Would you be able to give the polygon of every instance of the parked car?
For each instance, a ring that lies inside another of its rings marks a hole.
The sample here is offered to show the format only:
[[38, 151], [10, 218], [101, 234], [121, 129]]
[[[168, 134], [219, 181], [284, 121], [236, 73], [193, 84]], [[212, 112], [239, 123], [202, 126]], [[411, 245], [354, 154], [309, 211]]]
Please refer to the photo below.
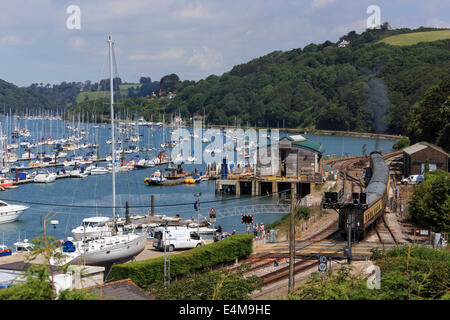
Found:
[[188, 249], [200, 246], [205, 245], [205, 242], [202, 237], [200, 237], [194, 229], [188, 227], [180, 226], [168, 226], [166, 235], [163, 234], [166, 232], [166, 227], [158, 227], [154, 229], [154, 236], [153, 247], [154, 247], [163, 251], [165, 246], [167, 250], [172, 251], [176, 249]]
[[401, 180], [401, 183], [406, 185], [407, 184], [419, 184], [423, 182], [424, 178], [424, 176], [422, 175], [412, 175], [408, 177]]

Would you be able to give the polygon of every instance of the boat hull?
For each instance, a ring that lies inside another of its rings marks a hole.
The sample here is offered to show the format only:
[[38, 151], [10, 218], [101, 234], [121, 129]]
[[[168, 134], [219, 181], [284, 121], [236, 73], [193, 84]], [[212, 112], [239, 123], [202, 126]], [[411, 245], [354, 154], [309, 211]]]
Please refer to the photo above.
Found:
[[20, 217], [27, 208], [28, 210], [28, 207], [22, 206], [17, 206], [20, 208], [14, 209], [9, 209], [9, 211], [0, 209], [0, 224], [13, 222], [19, 219]]
[[66, 262], [73, 264], [81, 264], [97, 266], [102, 266], [109, 265], [113, 263], [122, 263], [128, 261], [137, 255], [145, 249], [146, 242], [147, 240], [145, 235], [141, 235], [135, 239], [122, 243], [110, 246], [105, 245], [105, 247], [101, 249], [93, 251], [86, 251], [85, 253], [78, 251], [70, 254]]

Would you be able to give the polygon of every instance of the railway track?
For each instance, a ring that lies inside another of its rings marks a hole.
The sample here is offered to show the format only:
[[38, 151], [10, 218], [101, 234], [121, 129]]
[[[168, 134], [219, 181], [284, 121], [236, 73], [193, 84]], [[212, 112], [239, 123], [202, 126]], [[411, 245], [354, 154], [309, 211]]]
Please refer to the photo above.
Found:
[[237, 266], [232, 267], [231, 270], [234, 271], [238, 269], [243, 265], [250, 267], [250, 268], [249, 272], [269, 266], [269, 265], [274, 263], [274, 261], [279, 261], [277, 260], [282, 259], [286, 256], [285, 255], [281, 253], [268, 253], [258, 257], [252, 257], [248, 259], [244, 260]]
[[398, 241], [394, 235], [391, 229], [386, 222], [383, 214], [377, 223], [375, 224], [371, 232], [368, 233], [366, 237], [370, 237], [375, 233], [377, 236], [378, 240], [382, 245], [387, 244], [398, 244]]
[[388, 231], [391, 237], [395, 244], [398, 244], [398, 241], [394, 235], [391, 229], [388, 225], [385, 220], [384, 213], [381, 217], [381, 218], [383, 222], [383, 224]]
[[[289, 265], [272, 272], [270, 272], [260, 277], [264, 280], [263, 281], [262, 286], [266, 286], [280, 281], [289, 277]], [[318, 260], [310, 260], [304, 259], [299, 262], [296, 262], [294, 268], [294, 275], [295, 275], [301, 272], [306, 271], [318, 265]]]

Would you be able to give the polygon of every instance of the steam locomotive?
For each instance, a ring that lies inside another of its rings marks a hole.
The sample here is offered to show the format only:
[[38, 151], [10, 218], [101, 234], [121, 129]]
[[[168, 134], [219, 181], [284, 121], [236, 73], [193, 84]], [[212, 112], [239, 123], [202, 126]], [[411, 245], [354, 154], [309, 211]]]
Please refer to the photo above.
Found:
[[324, 208], [336, 209], [339, 214], [339, 229], [345, 240], [348, 236], [348, 226], [351, 225], [351, 238], [361, 240], [374, 225], [377, 220], [383, 215], [388, 199], [388, 193], [390, 185], [389, 173], [389, 169], [384, 160], [380, 152], [375, 151], [370, 153], [370, 167], [365, 169], [365, 178], [366, 182], [365, 192], [361, 193], [352, 193], [352, 200], [349, 202], [343, 202], [343, 189], [339, 192], [326, 192], [322, 203]]

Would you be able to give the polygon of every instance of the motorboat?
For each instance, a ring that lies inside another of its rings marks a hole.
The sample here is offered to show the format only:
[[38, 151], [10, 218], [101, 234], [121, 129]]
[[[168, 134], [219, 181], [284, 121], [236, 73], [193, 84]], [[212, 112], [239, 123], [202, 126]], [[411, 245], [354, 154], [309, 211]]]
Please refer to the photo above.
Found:
[[4, 245], [0, 245], [0, 257], [2, 257], [12, 255], [12, 250], [5, 245], [3, 244]]
[[20, 237], [17, 242], [14, 243], [15, 250], [14, 254], [25, 253], [32, 251], [34, 247], [32, 243], [30, 243], [28, 239], [25, 239], [22, 241], [21, 242]]
[[91, 170], [91, 175], [102, 175], [107, 174], [111, 172], [112, 171], [104, 167], [96, 167], [92, 169]]
[[0, 178], [0, 187], [4, 187], [2, 188], [13, 186], [13, 180], [7, 178], [6, 175], [1, 175]]
[[54, 172], [47, 170], [39, 170], [33, 180], [36, 183], [50, 183], [55, 181], [57, 176]]
[[112, 236], [111, 227], [107, 224], [112, 220], [108, 217], [91, 217], [83, 219], [82, 224], [76, 228], [72, 230], [72, 232], [76, 240], [81, 240], [84, 238], [96, 238], [104, 236]]
[[136, 164], [135, 167], [138, 169], [148, 168], [152, 168], [155, 167], [155, 161], [153, 160], [144, 159], [140, 159]]
[[156, 170], [150, 177], [151, 178], [145, 178], [144, 181], [147, 185], [159, 185], [162, 183], [167, 181], [167, 179], [161, 175], [161, 174], [160, 170]]
[[13, 222], [19, 219], [23, 212], [29, 208], [28, 206], [18, 205], [11, 205], [5, 202], [0, 200], [0, 223], [6, 223]]
[[69, 175], [70, 177], [79, 178], [84, 178], [88, 176], [89, 175], [85, 172], [84, 168], [80, 167], [74, 167], [70, 172], [69, 170]]

